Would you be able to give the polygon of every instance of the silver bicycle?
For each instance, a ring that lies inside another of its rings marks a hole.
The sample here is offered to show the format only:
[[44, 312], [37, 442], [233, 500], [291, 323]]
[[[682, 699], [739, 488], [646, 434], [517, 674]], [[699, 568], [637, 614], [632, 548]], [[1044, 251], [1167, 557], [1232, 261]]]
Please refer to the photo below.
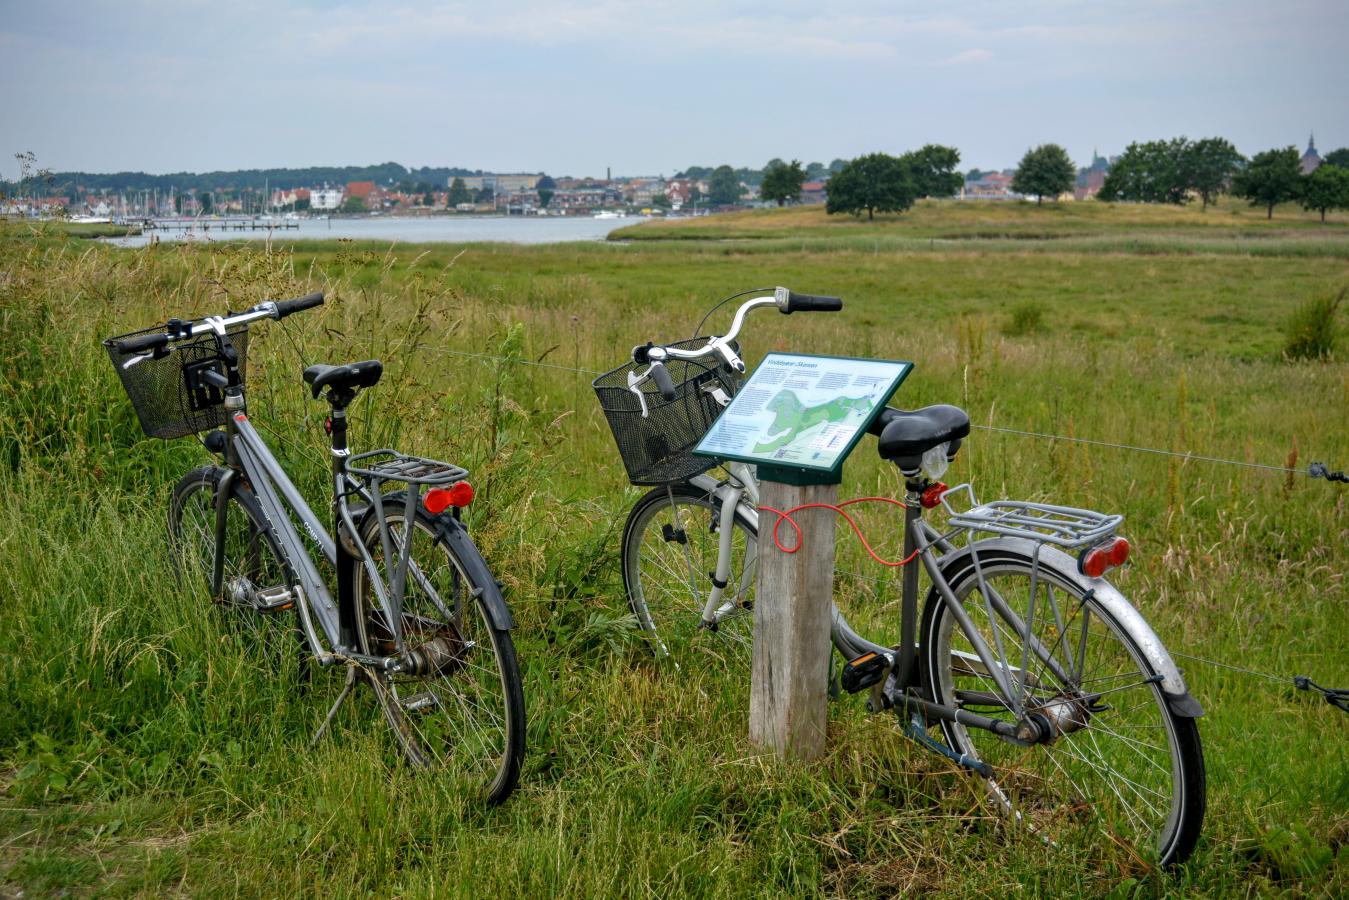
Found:
[[[1128, 560], [1129, 545], [1117, 532], [1123, 517], [1068, 507], [1016, 501], [978, 502], [969, 484], [948, 489], [937, 481], [970, 432], [969, 418], [957, 407], [941, 405], [908, 411], [886, 407], [872, 425], [880, 456], [898, 466], [905, 482], [904, 553], [913, 554], [930, 581], [920, 611], [918, 563], [903, 567], [897, 642], [876, 643], [858, 634], [835, 606], [830, 637], [842, 661], [836, 686], [849, 693], [867, 692], [868, 709], [894, 711], [910, 737], [965, 769], [982, 784], [988, 801], [1052, 841], [1062, 840], [1089, 823], [1166, 866], [1188, 858], [1200, 834], [1205, 808], [1205, 769], [1196, 720], [1203, 712], [1162, 643], [1134, 606], [1103, 576]], [[761, 518], [755, 467], [730, 460], [720, 476], [708, 473], [716, 462], [690, 452], [734, 394], [745, 367], [736, 341], [749, 311], [772, 306], [783, 312], [841, 309], [841, 301], [779, 289], [741, 304], [726, 335], [635, 348], [633, 361], [598, 378], [594, 384], [633, 484], [655, 486], [632, 507], [623, 536], [621, 559], [627, 599], [657, 656], [686, 661], [701, 653], [748, 657]], [[924, 510], [942, 508], [947, 520], [939, 530], [923, 518]]]
[[[329, 728], [339, 708], [359, 684], [369, 685], [408, 762], [461, 780], [491, 803], [503, 801], [518, 781], [524, 746], [524, 697], [510, 630], [513, 622], [497, 583], [469, 536], [459, 513], [473, 498], [466, 471], [456, 465], [381, 449], [353, 455], [347, 444], [347, 411], [360, 392], [377, 384], [384, 370], [379, 360], [309, 367], [302, 373], [315, 400], [322, 396], [329, 406], [333, 535], [325, 528], [266, 444], [245, 410], [244, 378], [249, 324], [279, 318], [323, 304], [322, 293], [294, 300], [259, 304], [242, 313], [191, 321], [176, 320], [104, 342], [147, 435], [167, 439], [207, 431], [203, 444], [221, 460], [184, 474], [170, 498], [169, 531], [173, 560], [184, 583], [205, 588], [237, 632], [273, 666], [290, 675], [313, 674], [309, 666], [345, 668], [345, 682], [312, 738], [316, 743]], [[335, 595], [318, 563], [335, 572]]]

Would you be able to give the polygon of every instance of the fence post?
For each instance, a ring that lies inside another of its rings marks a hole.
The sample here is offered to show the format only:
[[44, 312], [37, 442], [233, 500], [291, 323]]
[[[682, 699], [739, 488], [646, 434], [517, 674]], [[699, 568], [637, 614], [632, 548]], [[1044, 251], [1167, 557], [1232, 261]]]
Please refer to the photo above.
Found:
[[[758, 581], [754, 612], [749, 735], [752, 743], [772, 750], [778, 755], [813, 761], [824, 754], [828, 701], [827, 695], [831, 649], [830, 624], [834, 562], [835, 516], [828, 510], [811, 509], [793, 515], [803, 531], [799, 551], [788, 555], [777, 548], [772, 536], [775, 514], [761, 513], [758, 546]], [[838, 479], [836, 475], [805, 477], [760, 466], [761, 505], [785, 511], [803, 503], [837, 503]], [[785, 546], [791, 546], [796, 533], [786, 522], [778, 532]], [[782, 476], [796, 484], [773, 480]]]

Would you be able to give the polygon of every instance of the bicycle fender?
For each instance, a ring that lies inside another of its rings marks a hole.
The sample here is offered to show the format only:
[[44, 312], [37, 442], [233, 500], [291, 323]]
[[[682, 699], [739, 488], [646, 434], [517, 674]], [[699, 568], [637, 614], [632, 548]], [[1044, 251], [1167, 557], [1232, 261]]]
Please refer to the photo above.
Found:
[[449, 516], [439, 516], [438, 520], [440, 534], [466, 568], [472, 581], [481, 587], [483, 602], [493, 627], [508, 632], [513, 626], [513, 620], [503, 597], [500, 585], [492, 574], [481, 554], [471, 540], [465, 525]]
[[[1053, 569], [1057, 576], [1076, 585], [1083, 591], [1092, 591], [1095, 599], [1133, 639], [1144, 655], [1153, 674], [1162, 676], [1161, 686], [1169, 708], [1175, 715], [1188, 718], [1198, 718], [1204, 714], [1201, 704], [1191, 696], [1179, 669], [1155, 632], [1138, 611], [1116, 588], [1103, 578], [1092, 578], [1077, 571], [1076, 559], [1054, 546], [1039, 544], [1039, 558], [1042, 566]], [[1004, 536], [984, 539], [939, 558], [941, 572], [957, 574], [970, 564], [971, 552], [990, 553], [999, 549], [1007, 549], [1031, 559], [1035, 558], [1037, 543], [1027, 539]]]
[[[711, 495], [716, 494], [722, 483], [704, 473], [690, 478], [688, 483], [699, 490]], [[759, 515], [758, 510], [747, 503], [742, 501], [737, 514], [753, 527], [757, 535], [759, 524]]]

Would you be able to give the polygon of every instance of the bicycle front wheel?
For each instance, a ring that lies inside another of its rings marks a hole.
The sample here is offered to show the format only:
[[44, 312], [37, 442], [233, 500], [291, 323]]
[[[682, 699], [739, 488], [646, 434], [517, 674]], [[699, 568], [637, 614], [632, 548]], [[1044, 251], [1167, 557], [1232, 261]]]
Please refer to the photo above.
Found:
[[716, 495], [686, 483], [652, 489], [632, 509], [625, 527], [621, 553], [624, 584], [629, 606], [648, 638], [652, 651], [659, 657], [681, 658], [692, 652], [708, 653], [722, 660], [748, 662], [752, 640], [752, 606], [757, 576], [757, 530], [755, 524], [737, 510], [730, 535], [730, 574], [717, 610], [715, 631], [702, 626], [702, 614], [711, 592], [720, 549], [722, 504]]
[[932, 701], [1011, 723], [1027, 716], [1051, 732], [1048, 740], [1025, 747], [985, 730], [948, 721], [941, 723], [950, 747], [993, 767], [987, 786], [990, 800], [1053, 842], [1092, 838], [1080, 826], [1093, 825], [1165, 866], [1187, 859], [1199, 835], [1205, 807], [1205, 773], [1198, 731], [1194, 719], [1173, 714], [1139, 641], [1078, 580], [1043, 561], [1034, 570], [1031, 558], [1013, 548], [994, 546], [979, 552], [977, 568], [968, 555], [953, 562], [945, 574], [954, 594], [995, 661], [990, 667], [977, 655], [974, 642], [936, 590], [928, 595], [922, 631], [926, 688]]
[[[259, 647], [271, 666], [301, 671], [308, 656], [293, 599], [287, 593], [297, 580], [257, 499], [247, 487], [236, 480], [226, 501], [223, 540], [223, 575], [220, 587], [211, 598], [227, 613], [229, 625], [247, 641]], [[217, 543], [217, 498], [222, 480], [229, 470], [216, 466], [205, 466], [188, 472], [178, 483], [171, 498], [168, 521], [171, 556], [180, 585], [212, 595]]]
[[[419, 507], [410, 528], [405, 518], [405, 495], [401, 491], [383, 497], [395, 564], [408, 540], [412, 541], [398, 627], [380, 605], [365, 565], [356, 564], [357, 637], [364, 652], [380, 656], [398, 656], [401, 637], [404, 657], [417, 659], [416, 669], [408, 674], [368, 673], [387, 718], [408, 760], [417, 768], [434, 769], [464, 781], [493, 805], [505, 799], [517, 785], [524, 751], [525, 711], [520, 672], [507, 622], [500, 622], [491, 604], [500, 597], [498, 586], [463, 526], [448, 515], [431, 515]], [[362, 537], [387, 588], [396, 572], [389, 567], [376, 518], [369, 514], [362, 525]]]

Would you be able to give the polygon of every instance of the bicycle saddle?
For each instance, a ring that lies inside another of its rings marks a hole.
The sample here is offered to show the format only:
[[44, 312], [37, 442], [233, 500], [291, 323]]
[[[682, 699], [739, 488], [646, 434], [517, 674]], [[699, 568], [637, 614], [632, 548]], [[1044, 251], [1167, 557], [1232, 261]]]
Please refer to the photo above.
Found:
[[383, 368], [380, 360], [367, 360], [343, 365], [331, 365], [317, 364], [307, 367], [303, 373], [304, 380], [311, 385], [313, 397], [317, 399], [325, 386], [337, 389], [348, 388], [366, 388], [377, 384], [382, 375]]
[[878, 436], [878, 451], [881, 458], [894, 461], [905, 471], [917, 470], [924, 452], [949, 441], [953, 444], [948, 450], [948, 456], [953, 458], [961, 440], [970, 433], [969, 416], [960, 408], [945, 404], [926, 407], [911, 412], [888, 407], [884, 408], [868, 430]]

